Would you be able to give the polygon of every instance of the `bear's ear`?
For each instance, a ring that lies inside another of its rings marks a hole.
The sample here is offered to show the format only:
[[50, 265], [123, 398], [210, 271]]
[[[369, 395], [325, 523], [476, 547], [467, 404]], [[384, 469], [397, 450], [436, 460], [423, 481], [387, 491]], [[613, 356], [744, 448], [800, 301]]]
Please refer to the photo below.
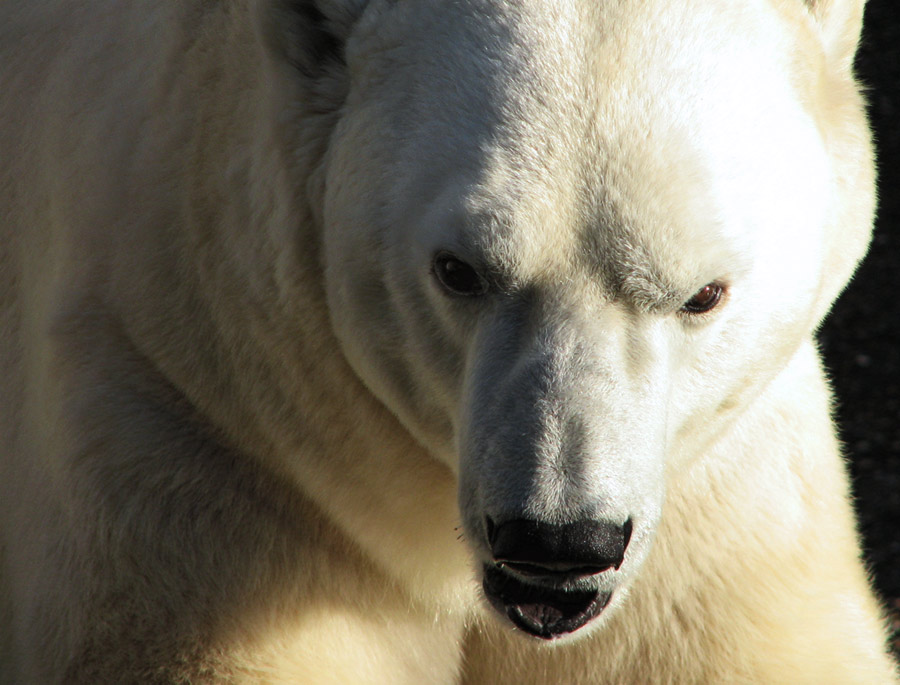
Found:
[[344, 44], [368, 0], [258, 0], [256, 18], [262, 40], [275, 58], [286, 62], [308, 77], [316, 77], [337, 64], [343, 63]]
[[803, 0], [820, 28], [827, 55], [843, 68], [851, 68], [861, 33], [866, 0]]

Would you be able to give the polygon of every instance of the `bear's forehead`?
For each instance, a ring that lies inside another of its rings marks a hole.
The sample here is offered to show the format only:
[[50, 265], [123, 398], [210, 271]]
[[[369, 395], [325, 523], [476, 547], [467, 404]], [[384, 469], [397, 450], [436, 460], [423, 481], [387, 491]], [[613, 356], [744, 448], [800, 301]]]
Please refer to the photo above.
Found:
[[757, 256], [746, 251], [748, 233], [789, 215], [783, 195], [822, 160], [820, 143], [784, 62], [798, 58], [771, 6], [747, 19], [743, 0], [727, 3], [608, 1], [604, 2], [464, 0], [441, 4], [442, 13], [426, 12], [406, 3], [413, 28], [394, 72], [403, 103], [405, 169], [422, 167], [418, 160], [431, 159], [428, 186], [441, 188], [444, 173], [460, 191], [454, 227], [493, 261], [510, 265], [523, 280], [548, 272], [563, 277], [576, 271], [599, 270], [612, 288], [645, 294], [648, 301], [679, 295], [726, 271], [738, 271]]
[[[646, 122], [661, 112], [668, 121], [693, 116], [695, 109], [708, 110], [711, 104], [747, 107], [747, 92], [762, 79], [785, 78], [796, 52], [775, 10], [759, 0], [736, 0], [726, 3], [698, 3], [692, 0], [668, 0], [662, 3], [633, 0], [576, 1], [516, 0], [462, 0], [433, 3], [399, 3], [400, 17], [386, 16], [382, 21], [394, 23], [388, 36], [376, 31], [369, 48], [392, 61], [393, 72], [407, 95], [411, 89], [425, 95], [434, 107], [429, 113], [438, 117], [474, 116], [487, 124], [517, 126], [518, 120], [527, 119], [534, 133], [548, 130], [583, 137], [593, 125], [605, 129], [634, 129], [641, 112]], [[373, 54], [362, 50], [361, 56], [368, 60]], [[746, 5], [753, 4], [756, 11], [746, 12]]]

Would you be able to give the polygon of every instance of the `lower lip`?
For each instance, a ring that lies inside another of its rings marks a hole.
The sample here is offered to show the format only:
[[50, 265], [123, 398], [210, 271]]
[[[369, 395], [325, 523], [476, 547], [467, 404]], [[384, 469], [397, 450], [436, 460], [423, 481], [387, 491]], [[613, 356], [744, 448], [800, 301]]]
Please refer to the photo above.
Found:
[[610, 601], [611, 593], [592, 589], [550, 587], [525, 582], [493, 565], [485, 565], [483, 585], [486, 596], [494, 608], [505, 615], [517, 627], [532, 636], [546, 640], [561, 638], [582, 628], [599, 615]]

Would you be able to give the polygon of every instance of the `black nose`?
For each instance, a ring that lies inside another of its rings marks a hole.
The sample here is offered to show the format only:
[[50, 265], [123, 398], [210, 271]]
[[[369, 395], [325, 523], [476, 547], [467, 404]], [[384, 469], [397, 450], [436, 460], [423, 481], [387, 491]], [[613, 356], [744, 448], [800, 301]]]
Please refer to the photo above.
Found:
[[631, 536], [632, 524], [630, 519], [623, 524], [594, 520], [584, 520], [559, 525], [524, 519], [511, 520], [496, 525], [488, 516], [486, 521], [488, 538], [495, 561], [519, 573], [527, 575], [592, 575], [611, 568], [618, 568], [623, 562], [625, 551]]

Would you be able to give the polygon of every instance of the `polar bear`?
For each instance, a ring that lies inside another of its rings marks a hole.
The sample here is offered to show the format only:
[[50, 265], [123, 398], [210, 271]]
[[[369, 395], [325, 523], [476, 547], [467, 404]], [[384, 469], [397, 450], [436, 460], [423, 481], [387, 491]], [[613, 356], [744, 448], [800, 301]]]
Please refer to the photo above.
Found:
[[244, 682], [351, 683], [896, 683], [878, 605], [865, 574], [813, 333], [867, 248], [873, 207], [873, 153], [852, 66], [864, 0], [516, 0], [254, 0], [157, 2], [43, 0], [0, 8], [0, 521], [0, 681], [5, 683]]

